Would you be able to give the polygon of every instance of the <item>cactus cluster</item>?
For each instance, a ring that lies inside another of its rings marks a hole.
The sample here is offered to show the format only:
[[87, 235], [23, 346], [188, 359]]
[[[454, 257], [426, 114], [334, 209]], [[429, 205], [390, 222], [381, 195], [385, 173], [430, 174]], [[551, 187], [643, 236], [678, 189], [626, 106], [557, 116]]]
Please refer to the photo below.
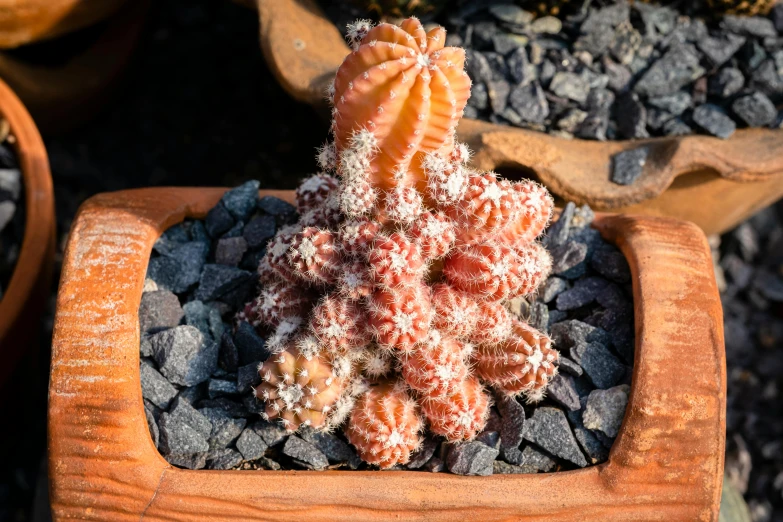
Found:
[[255, 391], [269, 419], [279, 419], [291, 432], [304, 425], [328, 430], [342, 427], [364, 461], [385, 468], [407, 462], [427, 429], [451, 442], [470, 440], [483, 430], [491, 404], [490, 387], [502, 394], [539, 400], [556, 371], [559, 357], [549, 338], [508, 313], [505, 301], [533, 292], [548, 275], [552, 259], [536, 240], [549, 222], [553, 204], [547, 190], [532, 181], [511, 182], [468, 168], [469, 150], [455, 141], [455, 130], [470, 92], [462, 48], [444, 48], [445, 32], [441, 27], [426, 33], [417, 19], [407, 19], [399, 26], [359, 22], [349, 31], [354, 49], [338, 71], [330, 97], [334, 101], [332, 139], [317, 154], [323, 171], [303, 181], [296, 193], [300, 222], [277, 233], [259, 267], [261, 294], [246, 306], [240, 318], [266, 331], [271, 357], [259, 367], [262, 383]]

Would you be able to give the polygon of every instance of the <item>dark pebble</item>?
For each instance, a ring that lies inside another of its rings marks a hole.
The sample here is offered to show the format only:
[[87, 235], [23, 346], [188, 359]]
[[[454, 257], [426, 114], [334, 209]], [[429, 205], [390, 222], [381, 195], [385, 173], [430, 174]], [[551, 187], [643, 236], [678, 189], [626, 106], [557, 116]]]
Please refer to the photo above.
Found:
[[196, 430], [181, 419], [164, 412], [161, 416], [159, 424], [160, 436], [160, 441], [159, 448], [162, 454], [166, 455], [171, 454], [187, 454], [202, 453], [209, 450], [209, 445], [204, 437]]
[[638, 94], [649, 97], [666, 95], [674, 93], [704, 74], [705, 70], [699, 65], [699, 56], [697, 51], [691, 44], [684, 44], [671, 48], [645, 72], [633, 88]]
[[598, 431], [611, 438], [615, 438], [619, 432], [624, 417], [630, 391], [630, 387], [624, 384], [611, 388], [592, 391], [588, 397], [585, 409], [582, 416], [582, 420], [586, 428], [594, 431]]
[[278, 225], [289, 224], [296, 222], [298, 215], [295, 207], [287, 202], [273, 196], [263, 196], [258, 202], [258, 208], [264, 212], [276, 218]]
[[239, 367], [237, 371], [236, 391], [240, 394], [244, 394], [250, 391], [255, 386], [260, 385], [260, 377], [258, 371], [259, 362], [251, 362], [249, 364]]
[[218, 345], [210, 340], [205, 338], [199, 330], [191, 326], [183, 325], [156, 334], [150, 337], [155, 359], [159, 366], [160, 372], [173, 383], [185, 386], [192, 386], [208, 379], [217, 366], [217, 359]]
[[446, 466], [442, 459], [438, 457], [434, 457], [426, 463], [423, 469], [430, 472], [435, 473], [442, 472], [446, 470]]
[[532, 123], [543, 123], [549, 115], [549, 107], [543, 91], [537, 82], [533, 82], [528, 85], [514, 87], [510, 92], [507, 99], [508, 103], [521, 117], [524, 121]]
[[239, 365], [246, 365], [255, 362], [262, 362], [267, 360], [271, 354], [266, 347], [265, 340], [258, 334], [253, 326], [246, 322], [241, 322], [237, 328], [233, 339], [238, 351], [238, 359]]
[[749, 17], [745, 16], [725, 15], [721, 21], [721, 27], [727, 31], [738, 34], [763, 38], [766, 37], [776, 37], [777, 35], [773, 22], [768, 18], [757, 16]]
[[619, 250], [606, 248], [608, 249], [601, 249], [595, 252], [590, 261], [591, 267], [600, 275], [612, 281], [619, 283], [626, 283], [630, 281], [630, 268], [624, 255]]
[[539, 446], [550, 453], [582, 467], [588, 464], [578, 446], [564, 413], [560, 410], [552, 407], [540, 407], [534, 411], [533, 416], [526, 421], [525, 431], [524, 435], [525, 439]]
[[499, 451], [480, 442], [475, 441], [471, 442], [459, 443], [450, 446], [448, 452], [446, 459], [446, 466], [452, 473], [460, 475], [472, 475], [487, 476], [492, 474], [493, 470], [493, 463], [498, 455]]
[[253, 424], [252, 428], [270, 447], [284, 441], [288, 435], [287, 431], [279, 424], [267, 421], [258, 421]]
[[206, 451], [201, 453], [185, 454], [172, 454], [166, 455], [166, 459], [171, 465], [194, 470], [206, 468], [206, 459], [207, 455]]
[[572, 377], [563, 373], [560, 373], [554, 377], [547, 388], [546, 392], [549, 399], [562, 406], [567, 410], [573, 411], [580, 409], [579, 395], [575, 388], [574, 381]]
[[247, 221], [254, 211], [258, 202], [258, 191], [260, 186], [260, 182], [256, 180], [251, 180], [226, 192], [221, 199], [222, 203], [235, 220], [240, 221]]
[[267, 450], [268, 446], [264, 440], [251, 428], [246, 427], [236, 442], [236, 447], [242, 455], [245, 460], [255, 460], [262, 457]]
[[213, 378], [208, 381], [207, 393], [209, 398], [212, 399], [225, 396], [238, 394], [237, 385], [236, 381], [230, 380], [217, 379]]
[[211, 421], [199, 411], [194, 408], [191, 403], [182, 397], [177, 397], [174, 401], [168, 414], [172, 420], [186, 424], [192, 428], [202, 436], [205, 440], [209, 439], [212, 432], [213, 426]]
[[527, 445], [522, 452], [520, 463], [520, 467], [530, 470], [529, 472], [548, 472], [554, 469], [556, 462], [550, 457], [532, 445]]
[[228, 371], [237, 371], [239, 364], [239, 355], [238, 350], [234, 342], [233, 337], [227, 329], [222, 336], [219, 351], [219, 362], [221, 367]]
[[223, 238], [218, 241], [215, 253], [215, 262], [218, 264], [232, 266], [238, 266], [248, 248], [248, 244], [244, 237]]
[[234, 226], [235, 220], [225, 206], [220, 202], [208, 212], [205, 221], [205, 227], [210, 236], [214, 238], [220, 237]]
[[253, 273], [233, 267], [214, 264], [208, 264], [204, 266], [201, 274], [199, 286], [195, 293], [195, 298], [203, 301], [207, 301], [217, 299], [225, 295], [231, 291], [241, 286], [250, 284], [254, 277]]
[[621, 137], [629, 139], [640, 139], [649, 137], [647, 130], [647, 111], [643, 104], [640, 102], [637, 94], [629, 92], [619, 96], [615, 104], [615, 112], [618, 132]]
[[569, 288], [569, 283], [564, 279], [557, 277], [549, 277], [539, 292], [539, 299], [545, 303], [549, 303], [558, 295]]
[[359, 467], [361, 461], [356, 453], [349, 444], [342, 440], [336, 434], [316, 430], [309, 427], [301, 427], [299, 435], [302, 439], [316, 447], [331, 463], [349, 463], [349, 467], [355, 469]]
[[750, 127], [762, 127], [770, 125], [775, 119], [777, 115], [777, 110], [771, 100], [764, 94], [758, 91], [755, 91], [735, 100], [732, 105], [732, 111], [743, 121]]
[[550, 251], [554, 260], [552, 268], [553, 273], [559, 275], [565, 275], [568, 271], [573, 269], [584, 263], [587, 257], [588, 251], [588, 247], [586, 244], [574, 241], [570, 241], [562, 245], [550, 247]]
[[599, 293], [609, 284], [605, 279], [597, 277], [588, 277], [579, 280], [569, 289], [558, 295], [556, 301], [556, 306], [558, 310], [567, 311], [582, 307], [594, 301]]
[[219, 470], [228, 470], [236, 467], [243, 462], [242, 455], [236, 450], [228, 448], [223, 448], [211, 451], [207, 454], [206, 464], [208, 469]]
[[561, 354], [559, 362], [559, 369], [564, 372], [572, 376], [578, 377], [582, 375], [583, 371], [581, 367], [572, 360], [565, 357]]
[[728, 34], [718, 37], [712, 37], [710, 36], [703, 38], [697, 42], [697, 46], [711, 62], [713, 66], [719, 67], [729, 60], [743, 45], [746, 40], [744, 37], [732, 34]]
[[726, 113], [720, 107], [710, 104], [702, 104], [693, 111], [693, 121], [708, 133], [723, 139], [727, 139], [733, 134], [736, 129], [736, 125]]
[[276, 225], [274, 217], [269, 215], [261, 215], [253, 218], [243, 229], [243, 236], [246, 241], [247, 245], [250, 249], [255, 249], [265, 245], [276, 233]]
[[142, 360], [140, 366], [140, 376], [142, 392], [142, 397], [161, 409], [167, 409], [178, 392], [177, 388], [173, 385], [147, 361]]
[[159, 443], [159, 429], [156, 421], [152, 412], [149, 408], [145, 408], [145, 416], [147, 421], [149, 432], [155, 446], [158, 447]]
[[439, 441], [430, 436], [426, 436], [421, 445], [411, 456], [410, 460], [406, 466], [409, 469], [418, 469], [424, 466], [431, 459], [439, 445]]
[[176, 295], [166, 290], [157, 290], [159, 291], [146, 292], [142, 295], [141, 302], [139, 309], [139, 317], [140, 329], [142, 333], [155, 333], [161, 330], [173, 327], [178, 325], [184, 316], [183, 310]]
[[296, 436], [292, 435], [286, 441], [282, 450], [284, 454], [303, 462], [315, 469], [325, 469], [329, 464], [327, 457], [312, 444]]
[[593, 384], [598, 388], [606, 389], [616, 385], [622, 380], [626, 373], [625, 366], [603, 345], [598, 343], [580, 344], [575, 345], [571, 350], [572, 358], [580, 365]]
[[578, 320], [572, 319], [554, 324], [551, 330], [551, 336], [555, 345], [561, 349], [565, 348], [569, 348], [581, 343], [598, 343], [606, 345], [610, 344], [610, 337], [606, 331], [601, 328], [593, 326]]
[[612, 158], [612, 166], [611, 181], [620, 185], [631, 185], [642, 175], [649, 153], [649, 148], [645, 146], [625, 150], [616, 154]]
[[227, 447], [233, 443], [241, 434], [247, 424], [247, 420], [243, 418], [232, 418], [223, 408], [200, 408], [199, 410], [202, 414], [209, 419], [212, 424], [212, 430], [208, 441], [210, 450], [222, 449]]
[[581, 399], [582, 405], [580, 410], [567, 412], [566, 414], [571, 425], [576, 439], [591, 464], [598, 464], [606, 461], [608, 458], [609, 451], [593, 433], [593, 432], [585, 427], [582, 421], [583, 410], [588, 397]]

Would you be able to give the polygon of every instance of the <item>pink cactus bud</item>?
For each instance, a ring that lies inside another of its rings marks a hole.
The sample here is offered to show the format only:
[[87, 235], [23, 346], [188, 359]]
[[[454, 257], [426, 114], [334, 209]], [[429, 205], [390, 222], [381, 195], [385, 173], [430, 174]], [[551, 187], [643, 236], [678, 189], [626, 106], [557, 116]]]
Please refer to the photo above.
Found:
[[507, 338], [511, 331], [512, 325], [512, 318], [505, 306], [499, 302], [480, 302], [478, 305], [479, 311], [477, 325], [470, 337], [470, 341], [475, 344], [486, 345], [497, 344], [502, 342]]
[[449, 157], [451, 161], [461, 164], [467, 164], [470, 160], [472, 154], [468, 146], [464, 143], [456, 143]]
[[344, 181], [340, 193], [340, 210], [347, 216], [351, 218], [356, 218], [371, 212], [376, 204], [377, 196], [377, 192], [370, 183], [364, 180], [353, 180], [351, 181]]
[[429, 260], [442, 257], [448, 253], [455, 240], [455, 231], [453, 223], [443, 212], [434, 213], [430, 211], [425, 211], [413, 224], [409, 231], [409, 236], [417, 242], [425, 259]]
[[527, 396], [529, 400], [538, 400], [543, 397], [547, 385], [556, 374], [559, 360], [559, 353], [551, 347], [551, 340], [544, 334], [515, 318], [512, 322], [512, 333], [505, 341], [497, 345], [482, 345], [477, 347], [473, 353], [476, 374], [492, 386], [506, 394], [513, 395], [521, 392]]
[[336, 247], [334, 234], [330, 231], [308, 226], [292, 238], [288, 252], [288, 261], [291, 272], [306, 281], [318, 284], [328, 284], [336, 281], [337, 271], [341, 263], [340, 253]]
[[516, 204], [517, 199], [509, 181], [497, 179], [494, 173], [476, 174], [468, 176], [468, 187], [465, 196], [453, 207], [447, 209], [448, 215], [458, 223], [458, 239], [466, 243], [475, 242], [498, 234], [517, 217], [518, 211]]
[[421, 278], [425, 265], [419, 246], [407, 239], [403, 233], [396, 232], [390, 235], [379, 235], [371, 248], [368, 257], [373, 278], [376, 283], [387, 288], [394, 288], [416, 284]]
[[295, 192], [297, 209], [301, 215], [324, 204], [328, 196], [336, 190], [339, 184], [337, 179], [325, 173], [318, 173], [305, 179], [298, 187]]
[[426, 396], [421, 399], [422, 410], [429, 423], [431, 433], [445, 437], [447, 441], [452, 442], [472, 440], [484, 428], [489, 413], [490, 399], [479, 382], [475, 377], [470, 377], [460, 383], [458, 387], [448, 396], [436, 398]]
[[498, 301], [513, 297], [530, 293], [535, 290], [548, 273], [551, 266], [551, 259], [545, 249], [534, 243], [527, 245], [521, 250], [489, 242], [454, 249], [446, 260], [444, 266], [444, 273], [449, 283], [455, 288], [466, 292], [478, 300], [491, 301]]
[[500, 241], [512, 247], [520, 246], [532, 241], [543, 232], [550, 220], [554, 204], [551, 196], [545, 187], [528, 180], [514, 183], [513, 188], [517, 197], [519, 210], [517, 218], [510, 223], [500, 234]]
[[303, 318], [296, 316], [291, 316], [285, 318], [279, 322], [274, 331], [266, 340], [266, 347], [270, 352], [274, 354], [282, 352], [297, 335], [300, 330], [303, 323]]
[[292, 272], [287, 257], [290, 246], [295, 236], [302, 228], [298, 225], [281, 228], [267, 246], [266, 254], [264, 259], [269, 267], [280, 277], [288, 281], [294, 282], [298, 279]]
[[343, 354], [353, 349], [363, 347], [369, 343], [370, 335], [366, 328], [366, 321], [360, 308], [346, 299], [338, 296], [326, 295], [314, 309], [310, 322], [310, 331], [317, 338], [327, 351], [336, 354]]
[[431, 319], [431, 306], [429, 290], [424, 284], [396, 289], [379, 289], [375, 291], [368, 303], [369, 326], [379, 345], [384, 348], [393, 348], [404, 352], [412, 350], [417, 343], [425, 339], [429, 331]]
[[417, 449], [421, 442], [420, 432], [422, 424], [416, 403], [406, 392], [404, 387], [385, 382], [371, 388], [359, 398], [350, 417], [346, 431], [349, 442], [356, 447], [359, 455], [365, 462], [384, 468], [388, 468], [409, 462], [411, 453]]
[[338, 241], [344, 253], [355, 256], [365, 256], [375, 239], [380, 229], [380, 223], [363, 218], [360, 218], [347, 221], [340, 228], [338, 232]]
[[269, 420], [278, 419], [288, 431], [293, 432], [301, 426], [311, 426], [317, 429], [325, 425], [329, 413], [343, 391], [343, 381], [334, 375], [331, 365], [317, 357], [306, 359], [292, 346], [263, 363], [259, 369], [262, 382], [255, 390], [256, 397], [266, 403], [265, 414]]
[[468, 187], [468, 181], [469, 171], [459, 164], [442, 157], [436, 153], [425, 155], [422, 164], [427, 181], [427, 195], [435, 204], [442, 208], [446, 208], [454, 206], [464, 197]]
[[337, 277], [336, 285], [338, 293], [342, 296], [347, 299], [356, 301], [368, 296], [373, 292], [374, 286], [373, 280], [366, 262], [356, 260], [349, 262], [343, 264]]
[[364, 19], [360, 19], [347, 25], [347, 29], [346, 38], [352, 50], [356, 51], [359, 47], [362, 41], [367, 35], [374, 25], [372, 21]]
[[332, 229], [338, 228], [343, 218], [340, 208], [340, 203], [339, 190], [333, 190], [321, 204], [312, 208], [300, 216], [299, 224], [303, 227], [312, 227]]
[[386, 193], [384, 199], [384, 209], [386, 217], [390, 220], [397, 223], [405, 225], [409, 225], [417, 219], [423, 210], [423, 201], [421, 196], [413, 187], [397, 187]]
[[464, 339], [469, 337], [475, 329], [478, 318], [479, 310], [477, 302], [468, 295], [453, 288], [447, 284], [440, 283], [432, 286], [433, 327], [443, 332], [447, 332], [454, 337]]
[[394, 369], [394, 364], [395, 360], [391, 352], [373, 347], [366, 351], [361, 363], [361, 370], [364, 375], [371, 379], [375, 379], [389, 375]]
[[259, 265], [257, 269], [258, 279], [260, 284], [263, 285], [270, 284], [278, 280], [280, 276], [277, 271], [272, 268], [267, 257], [265, 256], [260, 260]]
[[468, 376], [468, 368], [465, 361], [465, 351], [462, 343], [453, 338], [441, 335], [438, 330], [431, 330], [429, 338], [414, 350], [401, 356], [402, 375], [405, 382], [414, 390], [428, 397], [441, 397], [452, 394]]
[[258, 297], [246, 306], [245, 313], [253, 325], [264, 324], [274, 327], [278, 326], [284, 319], [292, 317], [300, 317], [308, 313], [312, 305], [312, 297], [309, 292], [297, 285], [281, 281], [277, 281], [262, 288]]

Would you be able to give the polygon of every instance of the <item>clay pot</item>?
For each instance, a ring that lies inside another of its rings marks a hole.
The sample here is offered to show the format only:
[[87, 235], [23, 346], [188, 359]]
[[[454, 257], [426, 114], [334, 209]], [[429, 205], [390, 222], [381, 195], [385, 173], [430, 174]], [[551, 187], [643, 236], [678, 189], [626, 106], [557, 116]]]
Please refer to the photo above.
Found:
[[[195, 471], [173, 468], [159, 455], [149, 435], [139, 383], [139, 308], [151, 246], [164, 230], [188, 217], [203, 218], [225, 190], [176, 188], [127, 191], [99, 195], [84, 203], [73, 226], [64, 261], [55, 322], [49, 397], [49, 458], [51, 502], [55, 521], [84, 517], [94, 520], [315, 520], [324, 521], [413, 520], [539, 520], [544, 521], [717, 520], [723, 474], [725, 431], [725, 363], [721, 307], [707, 241], [696, 225], [663, 218], [602, 215], [594, 222], [604, 237], [620, 247], [630, 262], [635, 297], [636, 345], [632, 390], [623, 425], [606, 464], [580, 470], [543, 475], [512, 475], [474, 477], [402, 471]], [[274, 195], [293, 201], [293, 192], [261, 192]]]
[[[76, 4], [94, 14], [112, 6], [105, 14], [112, 15], [98, 26], [86, 29], [90, 34], [77, 36], [92, 41], [86, 48], [76, 45], [75, 54], [55, 63], [40, 63], [26, 58], [26, 54], [18, 50], [11, 52], [0, 52], [0, 76], [12, 87], [28, 108], [43, 132], [49, 134], [68, 131], [89, 120], [103, 107], [121, 78], [140, 39], [150, 0], [141, 0], [130, 2], [123, 6], [120, 0], [93, 1], [77, 0], [66, 0], [59, 4]], [[59, 44], [53, 41], [37, 45], [53, 47]], [[67, 35], [68, 40], [78, 35]]]
[[[469, 144], [475, 153], [473, 164], [480, 169], [500, 169], [506, 174], [510, 171], [540, 180], [560, 199], [589, 204], [593, 209], [672, 217], [693, 221], [709, 234], [726, 231], [783, 195], [783, 134], [780, 130], [750, 129], [737, 131], [728, 141], [704, 136], [609, 142], [565, 139], [542, 133], [463, 118], [457, 130], [459, 139]], [[282, 85], [294, 98], [322, 109], [326, 103], [324, 93], [335, 72], [349, 51], [340, 33], [311, 0], [257, 0], [260, 19], [260, 41], [268, 64]], [[642, 176], [630, 186], [616, 185], [609, 180], [613, 155], [622, 150], [634, 148], [649, 145], [650, 153]]]
[[0, 48], [5, 49], [53, 38], [95, 24], [116, 12], [126, 0], [0, 0]]
[[25, 203], [25, 230], [20, 252], [14, 271], [0, 303], [0, 387], [10, 377], [20, 359], [30, 348], [40, 333], [42, 312], [48, 300], [55, 246], [55, 214], [53, 188], [46, 151], [40, 135], [32, 119], [21, 102], [9, 87], [0, 80], [0, 113], [10, 124], [10, 133], [16, 138], [15, 149], [23, 178]]

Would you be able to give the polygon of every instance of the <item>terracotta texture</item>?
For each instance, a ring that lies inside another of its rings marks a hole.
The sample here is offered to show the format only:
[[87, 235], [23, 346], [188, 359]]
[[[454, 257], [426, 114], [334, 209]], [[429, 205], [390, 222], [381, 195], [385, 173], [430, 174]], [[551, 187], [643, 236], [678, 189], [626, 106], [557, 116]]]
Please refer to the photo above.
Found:
[[[43, 65], [27, 62], [9, 53], [0, 52], [0, 76], [12, 87], [28, 108], [44, 133], [64, 132], [88, 120], [104, 105], [129, 62], [141, 35], [150, 0], [138, 0], [122, 5], [118, 2], [106, 0], [105, 4], [116, 4], [112, 10], [113, 15], [103, 24], [97, 37], [90, 47], [58, 64]], [[81, 4], [97, 4], [80, 0]]]
[[18, 260], [11, 279], [0, 302], [0, 386], [6, 381], [13, 371], [16, 364], [39, 333], [41, 314], [49, 295], [55, 240], [55, 222], [53, 186], [46, 151], [40, 135], [32, 119], [21, 102], [7, 85], [0, 80], [0, 113], [10, 124], [11, 133], [16, 139], [15, 147], [23, 177], [25, 204], [25, 231]]
[[126, 0], [0, 0], [0, 48], [11, 48], [41, 40], [53, 38], [94, 24], [115, 13]]
[[[603, 235], [621, 248], [629, 260], [634, 285], [637, 345], [632, 390], [625, 420], [607, 463], [582, 470], [544, 475], [515, 475], [473, 477], [415, 472], [189, 471], [171, 467], [157, 452], [147, 431], [139, 378], [139, 326], [137, 312], [152, 244], [165, 229], [187, 217], [202, 217], [219, 199], [224, 189], [147, 189], [98, 195], [83, 205], [72, 229], [65, 256], [55, 322], [49, 398], [49, 455], [51, 500], [55, 521], [73, 520], [281, 520], [514, 520], [537, 521], [596, 520], [607, 521], [638, 520], [717, 521], [722, 479], [725, 435], [725, 365], [721, 307], [707, 241], [695, 225], [668, 219], [603, 215], [595, 223]], [[272, 193], [293, 201], [293, 193]]]
[[[693, 221], [709, 234], [723, 232], [783, 195], [783, 135], [780, 130], [750, 129], [737, 131], [728, 141], [699, 135], [676, 138], [656, 138], [647, 140], [606, 142], [564, 139], [537, 132], [463, 118], [458, 128], [458, 139], [468, 143], [475, 153], [473, 163], [478, 168], [520, 170], [526, 178], [532, 173], [561, 199], [590, 204], [594, 209], [667, 216]], [[259, 9], [261, 42], [267, 62], [285, 89], [295, 98], [321, 109], [325, 108], [325, 90], [349, 50], [338, 31], [311, 0], [256, 0]], [[619, 151], [647, 144], [652, 149], [643, 174], [632, 186], [622, 186], [609, 181], [612, 155]]]

